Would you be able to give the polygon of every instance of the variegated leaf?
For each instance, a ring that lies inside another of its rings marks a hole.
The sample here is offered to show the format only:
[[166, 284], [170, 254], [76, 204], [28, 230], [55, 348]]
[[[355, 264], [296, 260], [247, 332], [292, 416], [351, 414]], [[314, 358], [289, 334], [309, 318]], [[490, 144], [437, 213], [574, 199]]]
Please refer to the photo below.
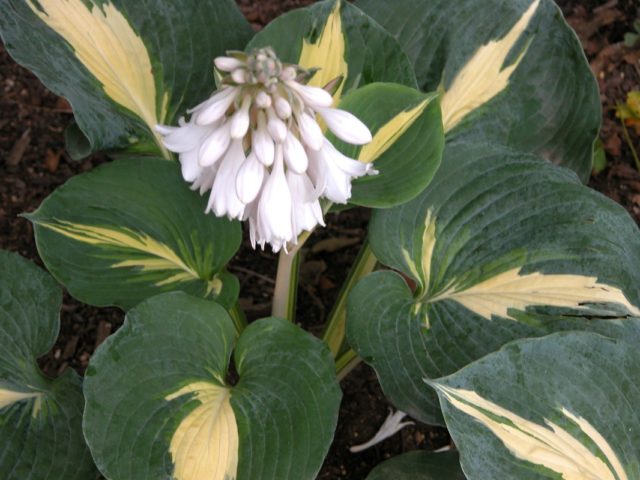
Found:
[[414, 198], [428, 185], [440, 164], [444, 145], [441, 114], [437, 94], [422, 94], [416, 90], [396, 84], [376, 83], [367, 86], [345, 96], [339, 108], [352, 112], [368, 126], [373, 136], [373, 141], [363, 147], [354, 147], [338, 140], [330, 134], [331, 139], [344, 154], [365, 163], [373, 163], [377, 174], [363, 177], [354, 181], [350, 203], [372, 207], [384, 208], [400, 204]]
[[574, 332], [553, 335], [539, 339], [516, 341], [455, 374], [431, 383], [440, 396], [445, 418], [453, 438], [460, 450], [463, 469], [469, 480], [492, 478], [544, 479], [627, 480], [640, 478], [640, 421], [635, 407], [640, 401], [640, 390], [633, 379], [640, 374], [640, 355], [636, 346], [640, 338], [637, 328], [634, 336], [617, 340], [587, 332]]
[[16, 60], [35, 72], [47, 87], [70, 100], [79, 127], [87, 138], [88, 144], [83, 146], [76, 130], [69, 146], [72, 155], [79, 156], [100, 149], [124, 149], [134, 152], [168, 155], [155, 131], [157, 123], [171, 124], [190, 107], [204, 100], [214, 88], [212, 59], [230, 49], [242, 48], [251, 35], [250, 27], [231, 0], [153, 0], [142, 2], [135, 0], [0, 0], [0, 32], [7, 49]]
[[62, 299], [61, 289], [49, 275], [16, 254], [0, 250], [0, 439], [0, 478], [7, 480], [84, 480], [95, 478], [96, 472], [82, 433], [83, 398], [80, 379], [71, 369], [55, 379], [48, 378], [39, 370], [36, 360], [53, 346], [59, 331], [59, 311]]
[[399, 207], [374, 212], [370, 229], [370, 244], [378, 260], [412, 278], [417, 286], [413, 292], [401, 276], [389, 270], [372, 274], [356, 285], [349, 302], [347, 333], [353, 348], [377, 369], [385, 392], [400, 409], [428, 422], [442, 422], [434, 394], [421, 387], [422, 379], [450, 374], [514, 339], [542, 335], [561, 329], [600, 329], [615, 325], [622, 328], [626, 317], [640, 315], [640, 296], [636, 287], [640, 282], [640, 235], [634, 222], [622, 207], [581, 185], [572, 172], [541, 162], [536, 158], [485, 144], [451, 144], [446, 148], [443, 162], [428, 189], [414, 200]]
[[[271, 318], [253, 322], [238, 338], [231, 319], [223, 309], [214, 303], [175, 292], [147, 300], [129, 312], [123, 327], [103, 344], [92, 358], [85, 385], [87, 400], [84, 431], [99, 468], [109, 478], [115, 480], [174, 478], [178, 480], [215, 480], [272, 478], [298, 480], [315, 478], [333, 437], [341, 395], [332, 359], [326, 345], [285, 320]], [[227, 379], [232, 350], [239, 381], [234, 384]]]
[[396, 37], [413, 62], [420, 87], [425, 91], [441, 90], [442, 96], [443, 120], [448, 139], [465, 139], [506, 145], [574, 169], [585, 182], [591, 171], [592, 147], [598, 132], [601, 119], [600, 102], [597, 86], [576, 35], [567, 25], [554, 0], [385, 0], [358, 0], [357, 5], [378, 21]]
[[50, 271], [76, 297], [84, 302], [98, 306], [115, 305], [127, 309], [149, 297], [166, 291], [181, 290], [206, 298], [214, 298], [229, 307], [236, 301], [239, 286], [237, 279], [223, 270], [226, 263], [239, 247], [241, 237], [240, 224], [205, 213], [206, 199], [199, 197], [182, 181], [178, 165], [158, 159], [122, 159], [71, 179], [45, 200], [38, 210], [27, 217], [34, 223], [38, 251]]

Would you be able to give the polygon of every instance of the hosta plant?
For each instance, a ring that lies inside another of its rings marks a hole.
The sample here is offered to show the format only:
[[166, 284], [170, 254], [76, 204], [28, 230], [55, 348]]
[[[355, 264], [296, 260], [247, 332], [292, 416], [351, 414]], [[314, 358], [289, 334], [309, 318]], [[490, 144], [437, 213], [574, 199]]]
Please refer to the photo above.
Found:
[[[315, 479], [333, 439], [341, 396], [339, 381], [361, 360], [374, 367], [385, 394], [400, 413], [389, 418], [399, 427], [403, 412], [417, 421], [448, 427], [456, 448], [446, 453], [410, 452], [376, 466], [369, 479], [640, 479], [640, 390], [635, 379], [640, 375], [640, 237], [636, 225], [621, 207], [586, 187], [600, 115], [598, 91], [578, 42], [552, 0], [326, 0], [283, 15], [255, 35], [231, 0], [0, 0], [2, 38], [9, 52], [74, 107], [75, 122], [65, 133], [68, 151], [74, 159], [105, 150], [114, 160], [69, 180], [26, 216], [33, 224], [39, 254], [50, 275], [13, 253], [0, 253], [0, 477], [8, 479], [93, 479], [99, 473], [112, 480]], [[358, 206], [372, 208], [368, 236], [318, 339], [303, 329], [306, 311], [294, 308], [301, 248], [330, 212]], [[116, 305], [126, 311], [126, 323], [97, 349], [82, 380], [73, 371], [51, 380], [38, 369], [37, 359], [56, 341], [61, 294], [60, 283], [76, 299], [94, 306]], [[272, 317], [247, 323], [238, 302], [240, 283], [226, 268], [241, 244], [243, 221], [252, 246], [279, 252]]]

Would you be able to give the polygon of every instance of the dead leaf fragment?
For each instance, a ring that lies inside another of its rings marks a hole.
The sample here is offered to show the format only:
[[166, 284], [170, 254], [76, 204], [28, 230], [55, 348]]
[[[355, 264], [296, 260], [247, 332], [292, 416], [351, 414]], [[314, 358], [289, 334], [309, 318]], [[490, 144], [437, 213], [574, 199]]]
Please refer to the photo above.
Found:
[[30, 134], [30, 128], [27, 128], [22, 135], [14, 144], [6, 160], [6, 164], [9, 166], [15, 166], [19, 164], [26, 150], [29, 145], [31, 139]]

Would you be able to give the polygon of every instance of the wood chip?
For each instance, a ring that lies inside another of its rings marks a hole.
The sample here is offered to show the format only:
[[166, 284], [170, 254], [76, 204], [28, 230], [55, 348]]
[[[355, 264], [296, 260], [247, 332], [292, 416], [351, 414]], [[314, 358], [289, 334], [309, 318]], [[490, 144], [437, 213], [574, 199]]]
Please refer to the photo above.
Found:
[[79, 339], [79, 335], [74, 335], [69, 338], [66, 344], [62, 353], [62, 359], [67, 360], [73, 357], [76, 351]]
[[45, 155], [44, 161], [46, 169], [53, 174], [57, 171], [59, 164], [61, 155], [63, 151], [61, 150], [56, 152], [51, 149], [47, 149]]
[[112, 325], [109, 321], [101, 320], [97, 328], [96, 334], [95, 349], [111, 334], [112, 330]]
[[14, 144], [6, 160], [6, 164], [9, 166], [15, 166], [19, 164], [29, 144], [31, 139], [30, 134], [30, 128], [26, 129], [22, 135]]

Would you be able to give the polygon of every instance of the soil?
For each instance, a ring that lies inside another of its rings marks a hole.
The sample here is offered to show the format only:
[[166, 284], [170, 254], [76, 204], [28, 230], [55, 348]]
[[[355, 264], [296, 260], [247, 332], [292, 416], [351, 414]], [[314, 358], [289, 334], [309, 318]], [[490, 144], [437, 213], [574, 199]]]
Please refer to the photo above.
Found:
[[[0, 244], [0, 248], [17, 252], [41, 265], [35, 246], [32, 227], [20, 214], [33, 211], [52, 191], [74, 175], [90, 170], [107, 159], [99, 154], [78, 163], [71, 160], [64, 148], [63, 131], [72, 119], [72, 112], [67, 102], [51, 93], [27, 70], [17, 65], [0, 45]], [[639, 7], [635, 0], [559, 0], [560, 5], [570, 24], [576, 29], [600, 86], [604, 114], [601, 138], [607, 158], [607, 166], [601, 172], [592, 176], [590, 185], [623, 205], [640, 223], [640, 174], [634, 164], [630, 145], [640, 148], [640, 136], [634, 129], [629, 130], [631, 145], [626, 141], [620, 122], [615, 115], [615, 105], [625, 101], [627, 92], [640, 89], [640, 48], [628, 48], [622, 45], [624, 34], [632, 29], [633, 20], [640, 17]], [[418, 424], [407, 428], [385, 441], [359, 454], [351, 454], [347, 448], [370, 439], [387, 416], [390, 406], [381, 392], [375, 373], [365, 365], [359, 365], [342, 383], [344, 394], [335, 440], [318, 479], [363, 479], [373, 467], [385, 459], [400, 453], [416, 449], [434, 450], [452, 445], [445, 429]], [[303, 326], [318, 335], [343, 279], [354, 259], [366, 232], [368, 212], [361, 208], [327, 216], [327, 228], [315, 233], [304, 252], [298, 308]], [[68, 367], [83, 373], [95, 348], [122, 324], [124, 314], [117, 308], [95, 308], [84, 305], [65, 295], [61, 318], [61, 333], [53, 349], [39, 361], [46, 374], [56, 376]], [[241, 304], [250, 320], [269, 315], [277, 257], [269, 253], [253, 250], [245, 243], [229, 267], [241, 280]], [[312, 2], [312, 0], [236, 0], [256, 31], [280, 13]]]

